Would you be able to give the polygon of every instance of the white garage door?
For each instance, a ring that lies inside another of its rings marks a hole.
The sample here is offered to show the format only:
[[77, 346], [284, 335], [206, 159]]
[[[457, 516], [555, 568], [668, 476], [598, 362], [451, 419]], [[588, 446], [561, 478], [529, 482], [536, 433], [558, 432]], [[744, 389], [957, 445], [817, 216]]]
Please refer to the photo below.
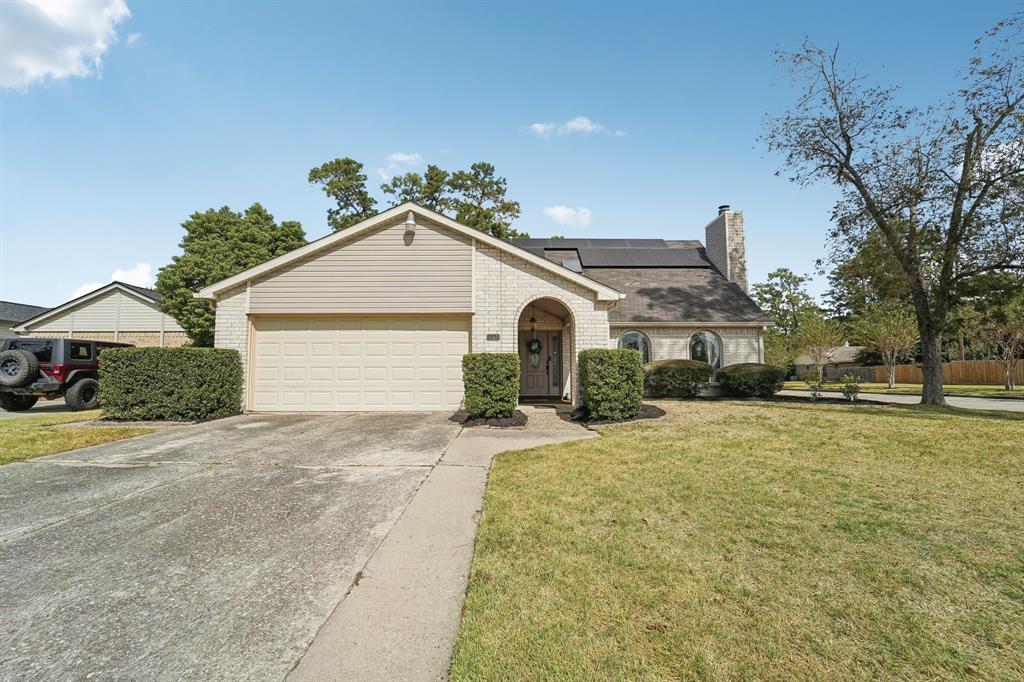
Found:
[[269, 411], [414, 411], [455, 410], [463, 398], [461, 357], [469, 351], [469, 317], [362, 317], [341, 317], [257, 317], [254, 322], [255, 332], [251, 399], [251, 409]]

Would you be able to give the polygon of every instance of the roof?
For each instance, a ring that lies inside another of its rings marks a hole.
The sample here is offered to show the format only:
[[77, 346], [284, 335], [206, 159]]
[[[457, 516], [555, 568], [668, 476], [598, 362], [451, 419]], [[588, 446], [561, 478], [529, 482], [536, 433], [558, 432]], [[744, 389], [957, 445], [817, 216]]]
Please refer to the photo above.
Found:
[[0, 301], [0, 320], [18, 322], [38, 315], [48, 310], [48, 308], [34, 305], [17, 303], [5, 301]]
[[387, 224], [410, 213], [419, 216], [472, 239], [517, 256], [543, 269], [574, 282], [595, 293], [599, 301], [617, 301], [622, 298], [622, 294], [604, 284], [586, 277], [563, 266], [508, 241], [494, 237], [412, 202], [405, 202], [365, 220], [353, 226], [326, 236], [290, 252], [203, 288], [194, 295], [199, 298], [215, 301], [219, 294], [253, 279], [267, 274], [305, 257], [351, 239], [360, 234]]
[[[830, 358], [828, 359], [827, 364], [856, 363], [859, 354], [866, 349], [864, 346], [844, 345], [834, 349]], [[813, 364], [813, 360], [806, 353], [802, 353], [794, 359], [793, 364], [798, 365], [809, 365]]]
[[30, 324], [37, 323], [56, 315], [74, 306], [88, 301], [114, 289], [119, 289], [151, 303], [158, 303], [162, 297], [154, 290], [117, 281], [113, 281], [108, 284], [83, 295], [70, 300], [56, 307], [49, 309], [43, 309], [33, 316], [22, 320], [16, 327], [16, 331], [27, 331], [26, 326]]
[[627, 295], [609, 314], [611, 324], [661, 323], [666, 324], [768, 324], [770, 320], [741, 288], [721, 274], [711, 262], [700, 240], [620, 239], [519, 239], [512, 242], [530, 251], [579, 270], [584, 275]]
[[715, 269], [710, 267], [698, 268], [584, 268], [585, 275], [613, 287], [627, 295], [609, 314], [610, 324], [639, 323], [687, 323], [745, 324], [766, 325], [771, 320], [738, 285], [726, 279]]

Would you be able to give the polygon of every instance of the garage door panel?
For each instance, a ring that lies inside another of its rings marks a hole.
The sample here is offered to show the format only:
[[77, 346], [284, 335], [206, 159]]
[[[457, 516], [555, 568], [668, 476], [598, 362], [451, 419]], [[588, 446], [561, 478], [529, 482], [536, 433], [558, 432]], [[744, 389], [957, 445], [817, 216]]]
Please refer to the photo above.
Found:
[[277, 411], [438, 410], [457, 409], [462, 399], [461, 356], [469, 351], [469, 318], [341, 316], [328, 318], [254, 318], [254, 363], [252, 374], [252, 409]]

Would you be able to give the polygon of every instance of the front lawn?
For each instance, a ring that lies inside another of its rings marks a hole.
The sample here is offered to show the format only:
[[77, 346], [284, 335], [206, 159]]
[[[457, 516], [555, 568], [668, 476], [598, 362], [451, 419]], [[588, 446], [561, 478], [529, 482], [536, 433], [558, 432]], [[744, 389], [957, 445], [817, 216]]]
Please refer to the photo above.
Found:
[[[1000, 386], [994, 385], [951, 385], [944, 386], [945, 394], [987, 397], [1024, 397], [1024, 387], [1009, 391]], [[884, 383], [860, 383], [861, 393], [887, 393], [911, 395], [920, 395], [923, 387], [919, 384], [897, 384], [891, 389]], [[784, 387], [790, 390], [808, 390], [807, 384], [802, 381], [786, 381]], [[841, 392], [842, 384], [838, 382], [825, 382], [822, 390]]]
[[604, 428], [602, 438], [498, 455], [491, 470], [462, 625], [453, 661], [453, 679], [770, 679], [1024, 679], [1024, 420], [1005, 413], [964, 413], [932, 408], [697, 402], [658, 402], [669, 414], [663, 419]]
[[102, 416], [99, 410], [32, 417], [23, 417], [0, 420], [0, 465], [45, 455], [58, 453], [118, 440], [151, 432], [150, 428], [115, 426], [76, 426], [72, 423], [98, 419]]

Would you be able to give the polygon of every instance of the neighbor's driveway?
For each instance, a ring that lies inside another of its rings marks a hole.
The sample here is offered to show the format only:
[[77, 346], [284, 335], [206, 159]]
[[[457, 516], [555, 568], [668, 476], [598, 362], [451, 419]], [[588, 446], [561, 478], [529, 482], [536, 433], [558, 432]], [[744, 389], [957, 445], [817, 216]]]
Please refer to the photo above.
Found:
[[195, 426], [177, 427], [139, 438], [0, 467], [0, 629], [4, 634], [0, 665], [1, 679], [212, 679], [282, 679], [299, 658], [460, 429], [443, 414], [351, 415], [247, 415]]
[[[993, 410], [1024, 413], [1024, 400], [1018, 399], [1007, 399], [976, 397], [947, 396], [946, 401], [950, 407], [973, 410]], [[885, 394], [861, 392], [858, 399], [891, 404], [906, 404], [915, 405], [920, 403], [920, 396], [912, 395]], [[788, 396], [809, 397], [809, 391], [801, 390], [784, 390], [779, 392], [779, 395]], [[822, 397], [843, 399], [842, 393], [823, 391]]]
[[28, 410], [17, 412], [10, 412], [0, 409], [0, 420], [39, 416], [51, 415], [70, 412], [71, 410], [66, 406], [63, 397], [50, 401], [40, 399], [37, 404]]

